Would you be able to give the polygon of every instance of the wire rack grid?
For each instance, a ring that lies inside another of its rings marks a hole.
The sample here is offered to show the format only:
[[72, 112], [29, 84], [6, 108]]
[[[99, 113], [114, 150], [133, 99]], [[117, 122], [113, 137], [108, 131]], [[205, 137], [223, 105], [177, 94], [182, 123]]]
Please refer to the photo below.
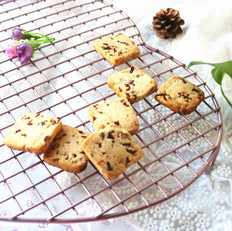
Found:
[[[145, 44], [137, 28], [130, 18], [114, 6], [103, 1], [65, 0], [42, 0], [34, 1], [1, 1], [0, 6], [1, 17], [0, 28], [0, 72], [1, 76], [0, 91], [0, 151], [0, 221], [69, 223], [67, 222], [84, 222], [116, 217], [124, 215], [150, 207], [170, 198], [184, 189], [196, 180], [204, 171], [209, 172], [219, 151], [222, 133], [222, 119], [220, 109], [214, 95], [204, 81], [182, 63], [166, 53]], [[29, 112], [36, 112], [61, 118], [62, 123], [93, 133], [93, 127], [87, 116], [87, 110], [89, 105], [116, 97], [115, 93], [107, 87], [107, 80], [112, 73], [129, 67], [135, 66], [141, 69], [155, 79], [160, 87], [169, 78], [174, 75], [179, 75], [194, 83], [205, 92], [205, 99], [194, 112], [186, 116], [175, 113], [161, 105], [154, 98], [154, 94], [132, 105], [140, 123], [140, 127], [138, 131], [133, 137], [143, 150], [145, 155], [138, 163], [132, 166], [116, 180], [109, 181], [99, 174], [93, 165], [89, 163], [85, 171], [78, 174], [67, 173], [57, 168], [50, 166], [43, 162], [43, 155], [39, 156], [32, 154], [8, 149], [3, 143], [3, 138], [17, 119]], [[94, 40], [120, 32], [124, 33], [137, 43], [141, 51], [140, 57], [115, 67], [102, 58], [93, 48]], [[9, 59], [3, 50], [10, 41], [11, 30], [16, 27], [21, 27], [29, 31], [37, 31], [57, 39], [51, 44], [44, 45], [36, 49], [33, 60], [28, 64], [21, 66], [16, 58]]]

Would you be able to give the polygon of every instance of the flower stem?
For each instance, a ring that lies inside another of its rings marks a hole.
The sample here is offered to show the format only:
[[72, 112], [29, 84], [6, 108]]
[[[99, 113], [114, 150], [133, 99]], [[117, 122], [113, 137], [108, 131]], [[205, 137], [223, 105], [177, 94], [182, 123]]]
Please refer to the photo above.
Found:
[[36, 48], [43, 44], [48, 43], [49, 43], [55, 40], [55, 38], [49, 37], [44, 38], [46, 39], [33, 40], [29, 40], [28, 43], [34, 48]]
[[222, 86], [222, 84], [220, 87], [222, 95], [223, 95], [229, 105], [232, 107], [232, 104], [229, 100], [224, 93]]

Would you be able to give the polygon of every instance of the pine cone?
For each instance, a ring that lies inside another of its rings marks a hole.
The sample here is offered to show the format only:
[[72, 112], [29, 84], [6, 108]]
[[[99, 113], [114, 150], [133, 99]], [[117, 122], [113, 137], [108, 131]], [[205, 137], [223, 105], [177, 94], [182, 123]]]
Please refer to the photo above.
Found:
[[183, 29], [179, 26], [184, 24], [184, 20], [182, 19], [181, 18], [178, 10], [175, 10], [171, 8], [168, 8], [164, 11], [162, 8], [153, 18], [153, 29], [155, 30], [158, 37], [166, 39], [171, 38], [173, 39], [174, 38], [179, 34], [181, 34], [183, 30], [181, 30]]

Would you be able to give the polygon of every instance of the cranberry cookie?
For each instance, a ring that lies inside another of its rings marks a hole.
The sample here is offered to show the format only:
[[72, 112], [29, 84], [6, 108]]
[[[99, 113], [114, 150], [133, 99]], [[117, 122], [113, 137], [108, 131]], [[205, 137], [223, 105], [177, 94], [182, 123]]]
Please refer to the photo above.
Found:
[[137, 58], [140, 54], [140, 51], [138, 47], [130, 38], [125, 35], [121, 33], [115, 35], [106, 37], [96, 41], [93, 46], [94, 46], [94, 49], [112, 64], [114, 65], [118, 65], [126, 62], [133, 58]]
[[204, 100], [204, 92], [199, 88], [192, 83], [185, 79], [178, 76], [173, 76], [164, 84], [159, 88], [156, 94], [156, 100], [162, 104], [166, 106], [175, 112], [182, 114], [189, 114], [194, 111], [199, 104]]

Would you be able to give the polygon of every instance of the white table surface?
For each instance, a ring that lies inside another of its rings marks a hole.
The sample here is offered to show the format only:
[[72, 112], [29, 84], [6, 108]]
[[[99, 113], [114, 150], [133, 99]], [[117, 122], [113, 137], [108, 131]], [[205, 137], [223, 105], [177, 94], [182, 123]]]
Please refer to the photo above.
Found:
[[[60, 231], [85, 230], [118, 230], [122, 231], [149, 230], [218, 230], [232, 230], [232, 122], [232, 110], [221, 95], [219, 87], [213, 80], [210, 73], [211, 67], [207, 66], [198, 66], [192, 68], [204, 79], [215, 94], [221, 108], [223, 117], [224, 127], [223, 137], [220, 151], [213, 169], [209, 175], [204, 174], [194, 183], [181, 193], [169, 200], [158, 205], [131, 215], [113, 219], [90, 223], [72, 224], [26, 224], [20, 223], [0, 222], [0, 231], [24, 231], [28, 230], [39, 231], [49, 231], [56, 230]], [[143, 0], [139, 1], [129, 0], [108, 0], [130, 16], [138, 27], [146, 43], [154, 47], [164, 51], [186, 64], [193, 60], [198, 60], [212, 62], [220, 62], [227, 61], [232, 59], [232, 16], [231, 12], [232, 6], [232, 1], [228, 0], [194, 0], [190, 1], [184, 0]], [[163, 40], [157, 37], [152, 28], [152, 19], [157, 11], [171, 7], [180, 11], [181, 17], [186, 21], [183, 27], [184, 32], [174, 40]], [[232, 99], [231, 88], [232, 90], [232, 81], [225, 77], [225, 89], [230, 99]]]

